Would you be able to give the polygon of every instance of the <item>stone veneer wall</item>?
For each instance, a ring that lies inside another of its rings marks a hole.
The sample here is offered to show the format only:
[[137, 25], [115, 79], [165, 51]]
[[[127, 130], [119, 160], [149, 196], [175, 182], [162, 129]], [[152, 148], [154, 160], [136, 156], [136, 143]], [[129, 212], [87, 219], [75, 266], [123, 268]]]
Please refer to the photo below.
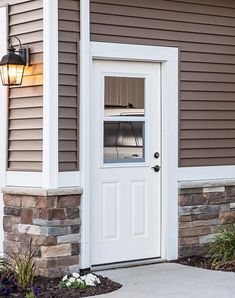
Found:
[[36, 252], [37, 274], [53, 277], [58, 277], [70, 272], [79, 271], [80, 214], [79, 210], [80, 202], [80, 195], [44, 196], [36, 196], [22, 195], [4, 194], [4, 229], [5, 233], [4, 250], [5, 254], [13, 249], [20, 254], [24, 254], [31, 242], [33, 248]]
[[219, 186], [215, 187], [209, 187], [181, 188], [179, 191], [179, 255], [181, 256], [200, 255], [206, 253], [207, 244], [211, 241], [216, 233], [228, 224], [235, 223], [235, 186]]

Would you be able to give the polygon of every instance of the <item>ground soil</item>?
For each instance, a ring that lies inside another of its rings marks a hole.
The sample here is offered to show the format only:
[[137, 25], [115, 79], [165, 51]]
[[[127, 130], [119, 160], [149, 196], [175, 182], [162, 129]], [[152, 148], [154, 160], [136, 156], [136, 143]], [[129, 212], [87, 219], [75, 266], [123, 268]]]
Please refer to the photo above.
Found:
[[[74, 298], [85, 297], [99, 295], [109, 293], [117, 290], [121, 288], [121, 285], [107, 278], [100, 276], [98, 276], [101, 282], [100, 284], [95, 287], [88, 287], [85, 289], [70, 289], [66, 288], [64, 289], [59, 287], [59, 285], [61, 281], [61, 279], [51, 279], [39, 276], [35, 278], [34, 285], [40, 287], [42, 291], [40, 295], [37, 297], [42, 298]], [[21, 298], [25, 298], [25, 294], [23, 293], [14, 293], [9, 297]]]
[[[212, 263], [210, 259], [210, 258], [199, 256], [189, 256], [191, 257], [187, 257], [179, 258], [177, 262], [178, 263], [184, 265], [185, 265], [202, 268], [207, 269], [214, 270], [212, 267]], [[217, 270], [221, 271], [234, 272], [235, 272], [235, 263], [229, 263], [231, 264], [227, 264]]]

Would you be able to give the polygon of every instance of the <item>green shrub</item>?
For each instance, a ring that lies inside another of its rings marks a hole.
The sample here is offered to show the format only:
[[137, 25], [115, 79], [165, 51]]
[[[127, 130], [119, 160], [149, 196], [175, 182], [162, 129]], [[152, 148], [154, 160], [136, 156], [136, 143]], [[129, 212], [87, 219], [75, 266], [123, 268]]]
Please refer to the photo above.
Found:
[[235, 227], [234, 225], [230, 225], [223, 230], [216, 234], [214, 238], [212, 243], [209, 245], [209, 249], [208, 252], [212, 262], [212, 268], [214, 269], [218, 269], [223, 267], [226, 265], [230, 264], [235, 263]]
[[34, 279], [35, 274], [36, 266], [34, 259], [35, 255], [35, 251], [32, 249], [32, 245], [30, 241], [28, 250], [24, 253], [24, 255], [17, 254], [12, 248], [10, 253], [8, 253], [8, 255], [11, 260], [8, 266], [11, 271], [14, 272], [15, 276], [16, 277], [18, 286], [22, 288], [22, 289], [26, 289], [32, 287]]

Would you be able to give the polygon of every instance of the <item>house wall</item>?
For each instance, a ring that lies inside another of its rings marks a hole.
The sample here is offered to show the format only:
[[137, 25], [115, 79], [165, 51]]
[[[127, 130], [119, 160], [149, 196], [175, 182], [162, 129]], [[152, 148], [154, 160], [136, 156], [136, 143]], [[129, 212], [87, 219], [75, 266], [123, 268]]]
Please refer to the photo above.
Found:
[[[22, 86], [9, 88], [9, 128], [8, 137], [9, 141], [8, 156], [8, 170], [41, 171], [42, 167], [42, 121], [43, 113], [42, 109], [43, 103], [43, 56], [42, 52], [43, 46], [43, 17], [42, 0], [26, 1], [0, 1], [0, 4], [9, 4], [9, 36], [15, 36], [19, 37], [23, 45], [29, 46], [31, 50], [31, 66], [27, 68], [24, 77]], [[15, 44], [17, 42], [13, 40]]]
[[179, 125], [180, 129], [179, 136], [180, 140], [179, 157], [179, 165], [184, 167], [197, 166], [231, 165], [235, 164], [235, 70], [234, 66], [235, 60], [235, 37], [233, 32], [235, 25], [235, 3], [231, 0], [220, 1], [216, 0], [185, 0], [181, 1], [175, 0], [144, 0], [119, 0], [91, 0], [91, 41], [111, 42], [180, 47], [180, 97], [179, 109], [180, 121]]
[[79, 166], [79, 159], [78, 150], [79, 146], [78, 142], [79, 134], [79, 75], [79, 43], [80, 21], [79, 23], [80, 15], [79, 11], [80, 9], [80, 1], [75, 0], [59, 0], [59, 171], [69, 171], [78, 170]]
[[[9, 36], [17, 35], [21, 40], [23, 45], [31, 47], [31, 66], [27, 68], [24, 77], [22, 86], [18, 87], [11, 87], [9, 90], [9, 129], [8, 170], [25, 171], [42, 171], [42, 158], [43, 138], [42, 134], [43, 124], [43, 29], [43, 0], [25, 1], [0, 1], [1, 5], [9, 4]], [[79, 157], [78, 152], [78, 146], [79, 116], [78, 110], [79, 100], [79, 67], [78, 63], [79, 57], [79, 20], [80, 16], [79, 11], [80, 1], [66, 0], [59, 0], [59, 111], [59, 171], [69, 171], [78, 170]]]

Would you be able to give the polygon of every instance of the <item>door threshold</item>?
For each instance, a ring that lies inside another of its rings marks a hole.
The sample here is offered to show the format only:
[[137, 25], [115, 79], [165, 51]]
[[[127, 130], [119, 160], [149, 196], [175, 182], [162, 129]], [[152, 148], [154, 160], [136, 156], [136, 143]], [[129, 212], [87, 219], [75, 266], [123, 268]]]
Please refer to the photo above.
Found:
[[144, 259], [140, 260], [128, 261], [113, 263], [97, 265], [92, 265], [91, 267], [92, 271], [100, 271], [114, 269], [126, 268], [130, 267], [134, 267], [150, 265], [158, 263], [162, 263], [167, 262], [165, 259], [159, 258], [153, 258], [149, 259]]

